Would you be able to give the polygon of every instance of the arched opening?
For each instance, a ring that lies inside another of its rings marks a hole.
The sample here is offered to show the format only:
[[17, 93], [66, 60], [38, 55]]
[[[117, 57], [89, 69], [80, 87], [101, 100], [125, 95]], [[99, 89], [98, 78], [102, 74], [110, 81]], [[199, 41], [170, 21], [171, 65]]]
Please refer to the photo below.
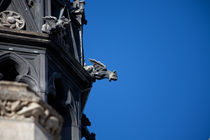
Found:
[[8, 59], [6, 60], [2, 62], [1, 61], [0, 68], [0, 80], [15, 81], [16, 77], [20, 74], [16, 71], [18, 71], [18, 64], [12, 60], [10, 59]]
[[53, 87], [51, 87], [50, 92], [48, 95], [48, 104], [49, 104], [55, 108], [56, 108], [58, 107], [60, 103], [57, 103], [59, 102], [57, 101], [62, 102], [63, 99], [64, 101], [63, 97], [64, 89], [63, 82], [61, 78], [55, 78], [53, 81]]
[[13, 81], [25, 83], [29, 85], [30, 89], [36, 92], [39, 92], [39, 88], [36, 80], [31, 76], [29, 72], [31, 71], [30, 66], [30, 64], [24, 58], [17, 54], [12, 52], [5, 52], [7, 53], [2, 53], [0, 56], [0, 80]]

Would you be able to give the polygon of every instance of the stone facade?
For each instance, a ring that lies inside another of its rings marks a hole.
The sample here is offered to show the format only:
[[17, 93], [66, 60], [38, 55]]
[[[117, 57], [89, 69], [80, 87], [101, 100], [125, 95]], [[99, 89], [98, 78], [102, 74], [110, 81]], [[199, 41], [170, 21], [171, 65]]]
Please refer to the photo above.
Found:
[[[62, 116], [63, 120], [60, 136], [62, 140], [80, 140], [83, 136], [88, 140], [95, 140], [95, 134], [89, 132], [87, 127], [91, 125], [83, 113], [93, 82], [106, 78], [110, 80], [117, 80], [117, 76], [116, 71], [113, 72], [108, 70], [105, 65], [98, 61], [90, 59], [93, 65], [87, 67], [84, 63], [83, 40], [83, 25], [87, 23], [84, 10], [85, 1], [73, 0], [0, 0], [0, 81], [6, 81], [24, 83], [28, 85], [27, 89], [25, 85], [19, 86], [19, 90], [32, 93], [37, 96], [29, 97], [33, 94], [24, 95], [20, 92], [14, 90], [13, 94], [19, 93], [19, 95], [14, 95], [2, 93], [0, 104], [2, 108], [0, 109], [1, 118], [18, 120], [32, 118], [41, 126], [54, 138], [57, 139], [61, 129], [53, 129], [61, 126], [59, 116], [48, 110], [50, 109], [49, 105], [57, 111]], [[33, 123], [27, 122], [25, 128], [32, 127]], [[14, 89], [19, 85], [17, 83], [13, 83]], [[11, 85], [8, 90], [13, 90]], [[2, 83], [4, 89], [6, 83]], [[8, 124], [11, 124], [11, 120], [8, 120]], [[16, 121], [13, 126], [18, 125]], [[5, 120], [0, 122], [5, 124]], [[10, 100], [6, 100], [8, 96]]]

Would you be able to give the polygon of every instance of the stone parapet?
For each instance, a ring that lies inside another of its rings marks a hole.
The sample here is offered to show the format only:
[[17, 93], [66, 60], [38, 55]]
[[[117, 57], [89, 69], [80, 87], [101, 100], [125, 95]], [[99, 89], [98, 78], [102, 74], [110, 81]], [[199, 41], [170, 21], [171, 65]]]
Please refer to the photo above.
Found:
[[[4, 81], [0, 81], [0, 131], [1, 129], [0, 135], [1, 139], [8, 140], [12, 139], [13, 135], [19, 136], [20, 134], [20, 139], [23, 139], [18, 128], [23, 128], [22, 136], [28, 140], [31, 140], [26, 136], [30, 136], [31, 139], [36, 140], [40, 139], [47, 140], [56, 140], [60, 139], [60, 133], [62, 125], [63, 120], [61, 116], [51, 107], [42, 100], [37, 94], [30, 90], [26, 84], [21, 83]], [[16, 140], [19, 140], [18, 137], [16, 137]]]

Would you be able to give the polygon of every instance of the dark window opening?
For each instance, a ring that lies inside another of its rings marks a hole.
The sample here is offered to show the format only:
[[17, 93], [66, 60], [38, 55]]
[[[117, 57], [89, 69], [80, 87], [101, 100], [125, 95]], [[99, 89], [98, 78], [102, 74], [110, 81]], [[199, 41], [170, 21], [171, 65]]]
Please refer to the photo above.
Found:
[[2, 64], [1, 62], [0, 69], [0, 80], [15, 81], [17, 74], [18, 76], [17, 67], [17, 63], [15, 63], [15, 62], [11, 60], [6, 60], [8, 61], [4, 61]]
[[[64, 88], [63, 84], [62, 79], [55, 79], [54, 83], [55, 89], [55, 94], [49, 93], [48, 96], [48, 104], [49, 104], [56, 109], [57, 108], [58, 108], [60, 104], [64, 98], [63, 99]], [[57, 102], [55, 101], [59, 101], [59, 103]]]

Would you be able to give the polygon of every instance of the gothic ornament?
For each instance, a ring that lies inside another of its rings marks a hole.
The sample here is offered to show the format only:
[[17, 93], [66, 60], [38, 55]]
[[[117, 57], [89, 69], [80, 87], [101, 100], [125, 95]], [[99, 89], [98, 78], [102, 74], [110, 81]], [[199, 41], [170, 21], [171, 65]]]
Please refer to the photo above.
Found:
[[0, 27], [4, 27], [13, 29], [17, 29], [19, 30], [23, 29], [25, 25], [25, 21], [22, 16], [18, 13], [13, 11], [4, 11], [0, 13]]
[[106, 66], [102, 63], [99, 61], [97, 61], [93, 59], [89, 59], [90, 61], [93, 65], [87, 66], [86, 65], [84, 66], [85, 70], [89, 73], [94, 80], [97, 80], [95, 79], [99, 80], [107, 78], [108, 78], [110, 82], [112, 80], [116, 81], [118, 77], [117, 78], [117, 74], [116, 71], [112, 72], [109, 70], [107, 70]]
[[85, 137], [86, 139], [87, 140], [95, 140], [95, 133], [90, 133], [87, 127], [87, 126], [91, 126], [91, 122], [89, 120], [86, 116], [85, 114], [82, 114], [81, 122], [82, 124], [81, 129], [82, 137]]
[[76, 14], [83, 14], [84, 12], [84, 8], [85, 2], [84, 1], [80, 1], [76, 0], [77, 1], [73, 1], [73, 8], [71, 9], [71, 13]]
[[27, 120], [32, 120], [38, 123], [43, 128], [56, 139], [59, 139], [59, 135], [60, 133], [63, 120], [61, 116], [53, 109], [40, 98], [36, 93], [29, 90], [27, 85], [22, 83], [11, 82], [5, 81], [0, 81], [0, 117], [3, 118], [8, 119]]
[[[19, 55], [13, 52], [5, 52], [0, 54], [0, 80], [8, 80], [13, 81], [27, 83], [31, 90], [32, 90], [35, 92], [39, 92], [39, 87], [37, 81], [34, 77], [36, 77], [36, 76], [31, 74], [32, 71], [34, 71], [34, 69], [28, 62], [28, 61]], [[6, 63], [8, 65], [3, 65]], [[9, 77], [11, 78], [8, 78]]]
[[34, 0], [26, 0], [27, 3], [29, 7], [33, 7], [34, 4]]
[[87, 24], [87, 20], [85, 18], [84, 9], [85, 1], [74, 0], [73, 3], [73, 5], [70, 11], [71, 15], [75, 18], [72, 19], [76, 19], [72, 21], [76, 21], [77, 25], [78, 23], [80, 27], [81, 25], [86, 24]]
[[69, 23], [71, 21], [63, 16], [61, 18], [57, 19], [56, 17], [52, 16], [47, 16], [43, 18], [46, 22], [43, 26], [42, 24], [42, 32], [46, 33], [51, 34], [55, 32], [58, 32], [64, 29], [65, 29], [65, 28]]

